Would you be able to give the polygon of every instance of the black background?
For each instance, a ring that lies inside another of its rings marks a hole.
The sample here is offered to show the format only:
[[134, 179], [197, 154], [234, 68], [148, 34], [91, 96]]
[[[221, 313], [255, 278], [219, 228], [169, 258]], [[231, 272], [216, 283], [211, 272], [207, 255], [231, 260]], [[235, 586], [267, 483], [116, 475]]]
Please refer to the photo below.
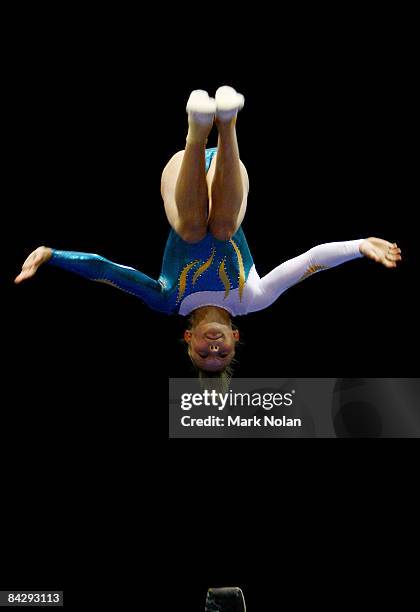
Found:
[[[246, 96], [246, 105], [237, 122], [240, 151], [250, 177], [250, 191], [244, 227], [260, 276], [280, 263], [322, 242], [376, 235], [399, 243], [405, 260], [397, 271], [381, 268], [368, 261], [357, 261], [309, 279], [286, 293], [270, 309], [236, 319], [244, 341], [237, 376], [344, 375], [408, 375], [411, 360], [402, 345], [414, 333], [416, 248], [412, 187], [414, 164], [410, 146], [413, 96], [409, 67], [403, 64], [404, 50], [368, 48], [338, 48], [333, 55], [328, 44], [301, 55], [297, 48], [289, 63], [283, 54], [276, 64], [242, 64], [232, 57], [223, 67], [207, 64], [206, 70], [175, 68], [169, 60], [157, 72], [137, 73], [130, 49], [101, 48], [100, 55], [92, 39], [91, 46], [53, 49], [43, 41], [20, 61], [17, 88], [12, 92], [16, 121], [14, 141], [7, 161], [13, 185], [9, 203], [14, 215], [8, 272], [10, 281], [27, 255], [41, 243], [59, 249], [94, 252], [158, 278], [168, 227], [160, 195], [160, 173], [171, 155], [184, 147], [186, 127], [185, 103], [191, 89], [201, 87], [213, 93], [220, 84], [231, 83]], [[36, 279], [18, 287], [9, 286], [17, 321], [36, 320], [37, 324], [18, 329], [16, 346], [41, 347], [45, 356], [58, 356], [48, 364], [62, 372], [75, 360], [92, 372], [99, 362], [111, 372], [169, 377], [193, 374], [180, 342], [185, 320], [156, 314], [130, 296], [56, 270], [42, 269]], [[216, 132], [209, 139], [209, 146], [216, 145]]]
[[[244, 228], [259, 274], [319, 243], [374, 235], [398, 242], [405, 258], [399, 270], [390, 270], [359, 260], [309, 279], [286, 293], [269, 309], [237, 320], [244, 342], [237, 376], [415, 376], [413, 359], [406, 346], [417, 346], [416, 299], [417, 231], [415, 217], [413, 134], [414, 111], [413, 42], [407, 22], [356, 19], [352, 28], [339, 18], [331, 26], [300, 15], [268, 28], [270, 16], [245, 28], [237, 22], [235, 39], [214, 15], [215, 23], [193, 31], [185, 23], [172, 38], [146, 20], [130, 22], [130, 15], [25, 15], [11, 20], [5, 67], [8, 139], [4, 167], [6, 193], [3, 204], [11, 216], [4, 233], [6, 260], [1, 279], [6, 302], [4, 326], [8, 340], [4, 388], [7, 399], [2, 420], [3, 473], [15, 492], [15, 502], [3, 503], [5, 528], [10, 538], [2, 580], [17, 589], [21, 582], [67, 589], [72, 597], [92, 583], [131, 590], [136, 586], [173, 602], [174, 593], [184, 602], [173, 609], [200, 610], [207, 587], [234, 583], [244, 588], [250, 610], [273, 610], [279, 578], [291, 581], [317, 563], [293, 559], [296, 550], [285, 542], [291, 534], [309, 544], [308, 534], [327, 535], [315, 518], [301, 513], [317, 500], [306, 484], [311, 475], [306, 454], [264, 447], [251, 461], [248, 448], [173, 444], [167, 450], [167, 378], [192, 374], [180, 341], [184, 321], [152, 312], [133, 297], [52, 268], [41, 269], [34, 280], [15, 287], [12, 282], [26, 256], [39, 245], [98, 253], [157, 278], [168, 229], [159, 190], [161, 170], [171, 155], [184, 147], [186, 128], [185, 106], [190, 90], [232, 84], [247, 100], [238, 120], [239, 147], [251, 181]], [[300, 507], [290, 486], [309, 495]]]

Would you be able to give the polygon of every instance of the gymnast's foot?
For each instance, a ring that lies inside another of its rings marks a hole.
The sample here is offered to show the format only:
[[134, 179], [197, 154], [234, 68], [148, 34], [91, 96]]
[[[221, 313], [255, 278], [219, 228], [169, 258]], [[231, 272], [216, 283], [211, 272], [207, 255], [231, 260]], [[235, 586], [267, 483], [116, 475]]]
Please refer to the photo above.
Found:
[[214, 99], [209, 97], [208, 93], [203, 90], [193, 90], [189, 97], [186, 108], [188, 115], [189, 128], [187, 138], [187, 143], [205, 143], [213, 125], [216, 109], [216, 103]]
[[235, 121], [238, 111], [242, 109], [244, 105], [244, 96], [236, 92], [236, 90], [228, 86], [222, 86], [217, 90], [215, 95], [216, 109], [216, 123], [225, 123]]

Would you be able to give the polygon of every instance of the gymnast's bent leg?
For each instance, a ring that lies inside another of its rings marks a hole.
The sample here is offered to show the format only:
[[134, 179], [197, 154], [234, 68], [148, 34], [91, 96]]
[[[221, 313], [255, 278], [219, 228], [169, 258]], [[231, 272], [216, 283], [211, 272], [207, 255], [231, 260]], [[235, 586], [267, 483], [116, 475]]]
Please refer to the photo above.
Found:
[[189, 127], [184, 151], [180, 151], [174, 155], [165, 168], [162, 175], [161, 191], [165, 206], [166, 215], [171, 226], [185, 241], [193, 243], [202, 239], [207, 234], [208, 204], [208, 186], [206, 178], [205, 151], [207, 139], [213, 125], [216, 107], [214, 99], [208, 97], [207, 92], [197, 90], [191, 93], [187, 106]]
[[236, 130], [237, 111], [241, 108], [241, 98], [243, 106], [243, 97], [230, 87], [221, 87], [216, 93], [216, 102], [218, 107], [226, 100], [234, 99], [232, 103], [239, 105], [231, 111], [218, 111], [216, 115], [216, 123], [219, 134], [217, 154], [212, 161], [207, 177], [210, 196], [210, 211], [208, 225], [211, 232], [218, 240], [229, 240], [240, 226], [245, 215], [249, 188], [249, 181], [247, 171], [240, 158]]

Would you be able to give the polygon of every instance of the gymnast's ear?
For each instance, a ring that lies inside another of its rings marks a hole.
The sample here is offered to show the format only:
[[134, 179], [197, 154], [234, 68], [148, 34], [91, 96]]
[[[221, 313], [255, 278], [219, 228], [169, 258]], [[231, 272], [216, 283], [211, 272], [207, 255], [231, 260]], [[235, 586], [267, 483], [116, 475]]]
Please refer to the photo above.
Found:
[[239, 341], [240, 337], [239, 330], [237, 329], [233, 329], [232, 331], [234, 339], [237, 341]]
[[192, 332], [189, 330], [185, 330], [184, 333], [184, 339], [188, 344], [191, 340], [192, 336]]

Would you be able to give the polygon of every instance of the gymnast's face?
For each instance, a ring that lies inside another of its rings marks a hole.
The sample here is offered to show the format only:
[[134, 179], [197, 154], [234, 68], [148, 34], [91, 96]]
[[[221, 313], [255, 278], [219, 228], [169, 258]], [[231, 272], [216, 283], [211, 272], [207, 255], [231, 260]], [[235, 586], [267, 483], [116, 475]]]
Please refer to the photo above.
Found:
[[232, 329], [230, 325], [217, 322], [208, 323], [202, 322], [184, 332], [184, 339], [189, 345], [189, 353], [195, 365], [199, 368], [203, 370], [215, 372], [224, 370], [231, 362], [235, 354], [235, 345], [239, 338], [239, 332]]

